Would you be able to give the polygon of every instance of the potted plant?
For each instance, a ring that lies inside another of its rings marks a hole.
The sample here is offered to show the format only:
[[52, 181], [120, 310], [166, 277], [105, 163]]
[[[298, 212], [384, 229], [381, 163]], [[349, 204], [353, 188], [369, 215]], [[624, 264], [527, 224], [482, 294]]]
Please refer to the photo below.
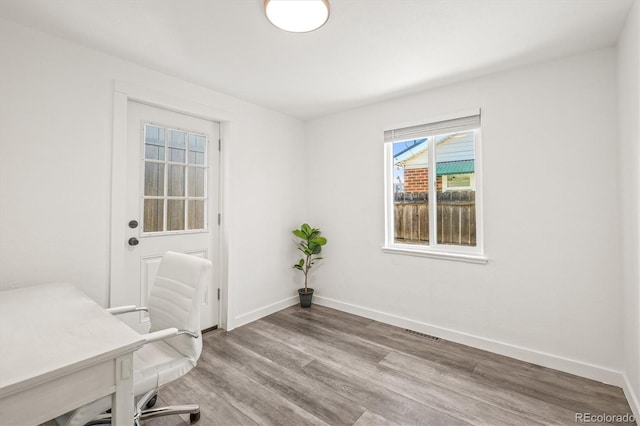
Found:
[[310, 308], [314, 290], [308, 287], [308, 274], [313, 265], [323, 258], [319, 256], [323, 245], [327, 243], [326, 238], [320, 236], [320, 230], [312, 227], [305, 223], [301, 225], [300, 229], [293, 230], [293, 234], [300, 239], [297, 243], [297, 249], [305, 255], [292, 267], [299, 270], [304, 273], [304, 288], [297, 289], [300, 299], [300, 306], [303, 308]]

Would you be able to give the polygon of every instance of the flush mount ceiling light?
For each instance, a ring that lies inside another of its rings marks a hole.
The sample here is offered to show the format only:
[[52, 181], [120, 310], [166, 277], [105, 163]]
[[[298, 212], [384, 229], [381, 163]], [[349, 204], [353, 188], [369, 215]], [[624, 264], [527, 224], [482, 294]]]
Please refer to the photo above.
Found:
[[309, 32], [317, 29], [324, 25], [327, 21], [329, 16], [329, 4], [328, 0], [265, 0], [264, 5], [265, 13], [269, 21], [275, 26], [286, 31], [300, 33]]

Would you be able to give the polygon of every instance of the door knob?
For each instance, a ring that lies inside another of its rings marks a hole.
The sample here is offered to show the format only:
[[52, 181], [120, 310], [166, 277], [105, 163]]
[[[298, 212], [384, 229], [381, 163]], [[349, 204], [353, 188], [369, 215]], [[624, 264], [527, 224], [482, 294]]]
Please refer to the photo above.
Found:
[[138, 224], [139, 223], [135, 220], [131, 220], [130, 222], [129, 220], [128, 226], [132, 229], [133, 229], [137, 228]]
[[137, 238], [133, 237], [128, 240], [128, 244], [131, 246], [135, 246], [139, 244], [139, 240]]

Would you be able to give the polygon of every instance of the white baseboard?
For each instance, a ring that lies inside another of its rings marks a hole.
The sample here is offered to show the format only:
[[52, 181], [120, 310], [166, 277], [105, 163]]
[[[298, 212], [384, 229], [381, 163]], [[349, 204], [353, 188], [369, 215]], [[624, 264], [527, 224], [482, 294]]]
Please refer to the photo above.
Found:
[[249, 323], [298, 303], [299, 303], [299, 298], [297, 295], [292, 297], [276, 302], [266, 306], [244, 314], [235, 317], [235, 328]]
[[626, 397], [633, 412], [634, 416], [637, 421], [640, 421], [640, 400], [638, 399], [638, 395], [634, 390], [629, 381], [628, 377], [625, 372], [623, 375], [624, 383], [622, 387], [624, 391]]
[[[386, 313], [320, 296], [314, 296], [314, 303], [400, 327], [432, 335], [447, 340], [510, 357], [524, 361], [613, 385], [622, 387], [626, 384], [622, 372], [601, 366], [530, 349], [454, 330]], [[635, 402], [637, 410], [637, 398]]]

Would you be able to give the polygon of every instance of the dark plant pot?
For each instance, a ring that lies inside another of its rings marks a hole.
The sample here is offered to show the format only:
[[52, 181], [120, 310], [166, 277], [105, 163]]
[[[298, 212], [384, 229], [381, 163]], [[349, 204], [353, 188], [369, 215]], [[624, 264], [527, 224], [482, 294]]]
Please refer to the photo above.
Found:
[[302, 289], [298, 289], [298, 292], [300, 300], [300, 304], [301, 308], [308, 308], [311, 306], [314, 289], [308, 287], [306, 292], [304, 288], [300, 288]]

